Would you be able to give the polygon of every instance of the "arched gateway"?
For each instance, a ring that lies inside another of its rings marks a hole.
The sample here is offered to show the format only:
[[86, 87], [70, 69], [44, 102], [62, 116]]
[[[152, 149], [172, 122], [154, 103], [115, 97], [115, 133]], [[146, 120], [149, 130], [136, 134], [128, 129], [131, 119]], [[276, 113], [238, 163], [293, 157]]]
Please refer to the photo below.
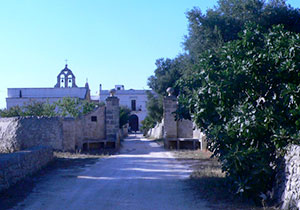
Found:
[[139, 129], [139, 120], [137, 115], [133, 114], [134, 115], [130, 115], [129, 120], [129, 124], [131, 132], [132, 131], [138, 131]]

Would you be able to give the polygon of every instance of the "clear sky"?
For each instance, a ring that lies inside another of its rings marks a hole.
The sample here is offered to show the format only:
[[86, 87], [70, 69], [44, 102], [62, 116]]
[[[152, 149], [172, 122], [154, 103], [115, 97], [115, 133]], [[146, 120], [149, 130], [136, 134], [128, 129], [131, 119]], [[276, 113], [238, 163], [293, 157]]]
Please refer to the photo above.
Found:
[[[116, 84], [123, 84], [128, 89], [147, 89], [147, 78], [154, 73], [156, 59], [163, 57], [168, 57], [172, 58], [182, 52], [182, 44], [183, 38], [187, 33], [187, 21], [185, 13], [195, 6], [200, 7], [205, 12], [207, 8], [211, 8], [216, 4], [217, 0], [88, 0], [2, 0], [0, 6], [0, 108], [4, 108], [7, 94], [7, 88], [20, 87], [53, 87], [56, 82], [56, 77], [65, 64], [65, 59], [69, 60], [68, 65], [75, 75], [77, 86], [84, 86], [87, 77], [92, 95], [95, 95], [101, 83], [104, 89], [111, 89]], [[288, 3], [295, 7], [300, 7], [300, 0], [289, 0]]]

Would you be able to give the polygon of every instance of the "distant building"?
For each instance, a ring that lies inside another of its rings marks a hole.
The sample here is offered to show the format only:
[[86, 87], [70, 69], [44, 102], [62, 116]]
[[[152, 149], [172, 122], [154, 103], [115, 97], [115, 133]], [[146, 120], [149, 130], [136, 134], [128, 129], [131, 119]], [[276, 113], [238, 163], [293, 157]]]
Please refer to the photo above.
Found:
[[64, 70], [63, 68], [57, 77], [57, 82], [54, 88], [8, 88], [8, 96], [6, 99], [7, 110], [14, 106], [20, 106], [20, 107], [33, 102], [47, 102], [51, 103], [55, 102], [64, 97], [67, 97], [90, 100], [90, 92], [88, 83], [86, 83], [85, 87], [77, 87], [74, 74], [72, 72], [68, 67], [66, 63]]
[[[115, 89], [116, 91], [115, 96], [119, 98], [120, 102], [120, 106], [124, 106], [128, 107], [131, 111], [131, 114], [129, 120], [129, 125], [132, 131], [133, 130], [139, 130], [142, 123], [141, 123], [145, 118], [147, 115], [146, 102], [147, 104], [147, 90], [135, 90], [133, 89], [125, 90], [124, 85], [115, 85]], [[105, 102], [106, 98], [110, 96], [109, 90], [102, 90], [102, 85], [100, 85], [100, 94], [98, 97], [92, 96], [93, 101], [94, 100], [99, 100], [99, 102]]]

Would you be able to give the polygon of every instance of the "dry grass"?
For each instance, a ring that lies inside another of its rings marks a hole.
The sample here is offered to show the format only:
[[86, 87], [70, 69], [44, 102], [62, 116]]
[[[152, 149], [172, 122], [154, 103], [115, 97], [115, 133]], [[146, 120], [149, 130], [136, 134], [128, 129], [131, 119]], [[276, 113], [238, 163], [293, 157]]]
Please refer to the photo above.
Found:
[[64, 158], [75, 159], [79, 159], [96, 158], [100, 158], [107, 157], [111, 154], [109, 152], [99, 153], [92, 152], [90, 153], [79, 153], [63, 152], [59, 152], [55, 151], [53, 154], [55, 158]]
[[199, 199], [203, 199], [207, 201], [209, 206], [213, 209], [218, 209], [222, 210], [226, 209], [231, 210], [274, 210], [277, 208], [267, 207], [258, 207], [251, 201], [242, 199], [237, 197], [229, 190], [230, 188], [226, 183], [225, 179], [225, 175], [222, 171], [219, 162], [214, 158], [210, 158], [212, 154], [207, 151], [193, 150], [183, 150], [179, 151], [173, 151], [176, 158], [181, 161], [188, 165], [193, 169], [193, 173], [191, 175], [191, 179], [187, 181], [191, 188], [195, 190], [196, 194], [195, 196]]

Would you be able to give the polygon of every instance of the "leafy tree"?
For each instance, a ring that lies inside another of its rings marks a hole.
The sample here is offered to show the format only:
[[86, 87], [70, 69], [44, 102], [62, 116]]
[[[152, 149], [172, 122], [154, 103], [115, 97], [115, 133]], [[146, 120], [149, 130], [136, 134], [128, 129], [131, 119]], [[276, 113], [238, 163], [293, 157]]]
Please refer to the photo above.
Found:
[[119, 127], [121, 128], [128, 123], [129, 118], [131, 111], [128, 107], [122, 106], [120, 106], [120, 114]]
[[33, 101], [21, 107], [17, 106], [11, 108], [7, 110], [7, 109], [0, 110], [0, 116], [3, 117], [28, 116], [44, 116], [53, 117], [57, 116], [70, 117], [78, 117], [87, 114], [93, 110], [97, 107], [102, 105], [102, 104], [90, 102], [89, 101], [70, 98], [64, 98], [52, 104], [48, 102], [41, 102]]
[[24, 116], [24, 114], [22, 110], [19, 106], [13, 106], [15, 107], [11, 107], [10, 109], [4, 109], [0, 110], [0, 117], [13, 117]]
[[56, 106], [55, 104], [51, 104], [48, 102], [46, 103], [44, 103], [43, 106], [43, 116], [54, 117], [58, 115], [58, 113], [56, 111]]
[[265, 193], [271, 186], [275, 173], [276, 152], [282, 150], [289, 143], [299, 143], [300, 135], [299, 131], [300, 125], [300, 98], [299, 94], [300, 84], [298, 78], [300, 74], [300, 34], [286, 31], [283, 26], [275, 26], [266, 33], [261, 27], [254, 24], [247, 24], [246, 29], [239, 35], [239, 39], [228, 43], [218, 51], [203, 53], [194, 73], [189, 79], [190, 83], [181, 83], [185, 86], [190, 84], [191, 96], [189, 107], [195, 122], [209, 137], [210, 148], [222, 163], [222, 169], [226, 172], [228, 179], [237, 193], [257, 198], [260, 193]]
[[86, 100], [82, 101], [81, 100], [82, 108], [82, 114], [84, 115], [89, 113], [95, 109], [96, 108], [100, 106], [103, 106], [104, 104], [105, 103], [100, 103], [90, 102]]
[[[156, 64], [156, 69], [153, 75], [148, 78], [148, 86], [153, 89], [156, 93], [162, 95], [167, 95], [166, 90], [168, 87], [172, 87], [176, 88], [175, 84], [177, 80], [181, 77], [181, 73], [185, 67], [184, 68], [185, 62], [185, 57], [186, 56], [182, 55], [174, 59], [158, 59], [155, 64]], [[176, 94], [179, 94], [178, 93], [177, 89], [175, 89]]]
[[82, 110], [82, 107], [79, 99], [77, 98], [74, 99], [69, 97], [65, 97], [65, 98], [58, 100], [55, 104], [57, 107], [59, 115], [65, 117], [72, 117], [76, 118], [79, 117]]
[[216, 50], [224, 45], [226, 42], [238, 39], [238, 33], [242, 31], [246, 22], [255, 22], [264, 28], [262, 29], [266, 31], [274, 25], [283, 24], [287, 30], [299, 33], [300, 31], [300, 14], [299, 9], [295, 9], [290, 6], [286, 5], [285, 1], [281, 0], [273, 0], [266, 2], [262, 0], [219, 0], [217, 6], [213, 9], [207, 10], [206, 14], [203, 14], [200, 9], [196, 7], [187, 13], [187, 17], [189, 21], [189, 33], [185, 38], [184, 45], [184, 49], [188, 52], [192, 62], [198, 62], [198, 55], [208, 50]]
[[51, 117], [52, 116], [56, 116], [55, 108], [57, 107], [53, 104], [52, 105], [48, 103], [42, 102], [33, 101], [27, 104], [23, 107], [22, 108], [24, 117], [25, 116], [47, 116]]
[[[218, 5], [204, 14], [199, 8], [194, 8], [186, 14], [189, 21], [189, 32], [183, 43], [186, 53], [173, 59], [159, 59], [153, 76], [148, 79], [149, 86], [162, 97], [165, 93], [166, 87], [174, 87], [179, 99], [179, 107], [176, 115], [181, 118], [193, 119], [200, 128], [209, 136], [210, 148], [219, 159], [231, 185], [237, 193], [255, 197], [261, 193], [265, 193], [270, 186], [274, 177], [276, 152], [283, 150], [284, 146], [291, 142], [299, 143], [299, 132], [300, 122], [299, 93], [300, 85], [297, 79], [299, 75], [299, 58], [300, 10], [287, 5], [284, 0], [219, 0]], [[146, 125], [154, 125], [151, 118], [146, 118]]]
[[142, 124], [142, 128], [145, 132], [146, 131], [155, 126], [157, 122], [161, 122], [161, 121], [163, 117], [163, 96], [154, 94], [152, 92], [148, 91], [147, 94], [147, 102], [146, 107], [148, 112], [146, 117], [143, 121]]

